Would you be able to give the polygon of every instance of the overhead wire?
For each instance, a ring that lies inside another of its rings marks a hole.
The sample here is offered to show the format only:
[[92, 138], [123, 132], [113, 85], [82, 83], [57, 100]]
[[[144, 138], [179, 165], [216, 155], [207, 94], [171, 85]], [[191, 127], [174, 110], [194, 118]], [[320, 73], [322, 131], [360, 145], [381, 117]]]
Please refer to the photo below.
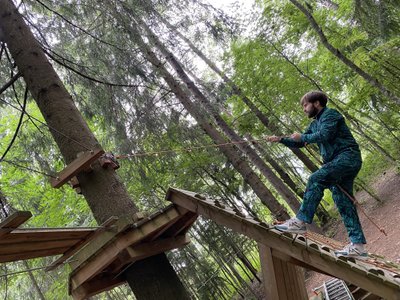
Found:
[[155, 156], [179, 152], [190, 152], [203, 149], [210, 148], [217, 148], [227, 146], [233, 146], [238, 144], [251, 143], [257, 143], [263, 141], [265, 141], [265, 137], [261, 139], [245, 140], [229, 142], [216, 144], [209, 144], [191, 147], [184, 148], [180, 148], [164, 150], [155, 151], [147, 152], [139, 152], [131, 154], [121, 155], [115, 155], [115, 158], [119, 159], [123, 159], [135, 157], [150, 156]]
[[[32, 119], [47, 127], [52, 130], [58, 134], [59, 134], [71, 141], [75, 143], [89, 151], [92, 151], [92, 149], [83, 144], [76, 140], [70, 137], [42, 121], [35, 117], [26, 112], [24, 113]], [[4, 103], [21, 112], [23, 112], [23, 110], [12, 104], [0, 98], [0, 101]]]
[[[10, 273], [0, 274], [0, 278], [4, 278], [2, 277], [8, 278], [8, 276], [18, 275], [21, 274], [34, 271], [45, 269], [52, 266], [52, 264], [49, 265], [38, 267], [22, 270]], [[77, 260], [68, 260], [70, 261], [63, 262], [60, 264], [65, 264], [70, 263]]]
[[23, 169], [39, 174], [49, 177], [53, 178], [57, 178], [56, 176], [51, 174], [34, 169], [26, 166], [20, 165], [20, 164], [13, 161], [8, 160], [4, 159], [0, 162], [4, 162], [12, 165], [21, 169]]
[[20, 130], [23, 119], [25, 112], [26, 105], [27, 99], [28, 89], [26, 88], [25, 90], [23, 106], [22, 105], [22, 110], [17, 127], [11, 140], [8, 146], [3, 154], [0, 159], [0, 163], [4, 159], [8, 152], [11, 148], [14, 142], [15, 141], [19, 131]]

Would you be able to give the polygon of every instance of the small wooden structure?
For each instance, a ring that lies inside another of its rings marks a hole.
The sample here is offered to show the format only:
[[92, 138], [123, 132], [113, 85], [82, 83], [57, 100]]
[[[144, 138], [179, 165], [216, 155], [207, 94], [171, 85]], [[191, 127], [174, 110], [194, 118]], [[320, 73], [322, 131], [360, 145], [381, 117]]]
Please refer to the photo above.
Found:
[[[56, 177], [51, 179], [50, 182], [53, 188], [58, 188], [65, 184], [81, 172], [87, 172], [91, 170], [91, 164], [96, 161], [99, 157], [105, 153], [103, 149], [96, 149], [80, 153], [77, 158], [64, 168]], [[77, 180], [75, 177], [74, 181], [77, 181], [73, 184], [78, 185]]]
[[175, 205], [171, 205], [147, 217], [140, 216], [132, 218], [128, 217], [119, 219], [115, 224], [114, 230], [101, 233], [71, 258], [70, 265], [72, 269], [69, 282], [69, 293], [76, 299], [84, 299], [91, 296], [119, 285], [125, 282], [125, 278], [121, 275], [125, 269], [135, 262], [142, 259], [173, 249], [182, 247], [190, 242], [187, 232], [198, 216], [197, 214]]

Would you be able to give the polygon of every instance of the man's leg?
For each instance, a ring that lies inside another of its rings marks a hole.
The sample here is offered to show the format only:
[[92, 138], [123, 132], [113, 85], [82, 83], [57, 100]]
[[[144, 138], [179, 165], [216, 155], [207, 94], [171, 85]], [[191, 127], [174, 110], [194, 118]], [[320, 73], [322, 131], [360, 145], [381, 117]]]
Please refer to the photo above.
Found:
[[319, 204], [323, 196], [324, 190], [330, 186], [333, 178], [334, 178], [333, 173], [336, 171], [332, 167], [328, 165], [324, 165], [310, 176], [307, 185], [306, 190], [304, 194], [303, 201], [299, 210], [296, 217], [303, 222], [311, 224], [313, 220], [314, 215]]
[[315, 172], [310, 176], [300, 209], [295, 218], [289, 220], [282, 224], [275, 225], [275, 228], [281, 231], [295, 233], [306, 233], [306, 228], [305, 223], [312, 223], [313, 217], [318, 206], [323, 196], [324, 189], [330, 185], [328, 180], [325, 179], [331, 177], [329, 174], [332, 170], [324, 165], [322, 168]]
[[[356, 206], [350, 198], [342, 192], [338, 185], [334, 185], [336, 186], [331, 187], [332, 195], [334, 201], [336, 205], [341, 216], [349, 236], [350, 241], [354, 244], [366, 244], [366, 240], [362, 229], [357, 210]], [[353, 186], [354, 178], [349, 178], [339, 184], [348, 194], [353, 195]]]

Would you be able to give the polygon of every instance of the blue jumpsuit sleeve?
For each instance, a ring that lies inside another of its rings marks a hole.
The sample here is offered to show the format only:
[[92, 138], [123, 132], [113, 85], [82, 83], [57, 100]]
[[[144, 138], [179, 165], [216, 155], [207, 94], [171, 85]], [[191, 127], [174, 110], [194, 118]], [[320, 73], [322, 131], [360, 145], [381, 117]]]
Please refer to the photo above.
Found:
[[[305, 146], [307, 144], [303, 141], [296, 141], [290, 138], [285, 138], [287, 137], [280, 139], [280, 143], [281, 143], [288, 147], [293, 148], [300, 148]], [[312, 133], [311, 127], [311, 123], [310, 125], [302, 135], [307, 134], [308, 134]]]
[[337, 135], [338, 124], [343, 118], [343, 116], [337, 112], [332, 110], [327, 113], [328, 114], [318, 121], [319, 123], [318, 130], [314, 132], [310, 133], [305, 132], [301, 136], [301, 142], [309, 144], [310, 143], [321, 143], [326, 142], [333, 139]]

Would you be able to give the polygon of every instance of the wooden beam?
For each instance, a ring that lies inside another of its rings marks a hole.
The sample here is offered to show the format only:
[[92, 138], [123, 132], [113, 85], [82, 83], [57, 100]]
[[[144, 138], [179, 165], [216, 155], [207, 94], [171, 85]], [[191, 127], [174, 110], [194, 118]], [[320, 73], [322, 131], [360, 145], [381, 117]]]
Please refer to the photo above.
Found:
[[18, 253], [10, 254], [6, 254], [0, 255], [0, 263], [24, 260], [36, 258], [49, 256], [62, 254], [63, 253], [69, 249], [69, 247], [61, 247], [63, 248], [58, 248], [41, 250], [27, 251]]
[[261, 268], [263, 279], [263, 283], [265, 295], [265, 299], [274, 299], [279, 300], [279, 295], [277, 279], [273, 266], [273, 261], [271, 252], [271, 248], [268, 247], [260, 243], [258, 243]]
[[100, 149], [93, 149], [95, 150], [83, 152], [82, 154], [69, 164], [58, 174], [57, 178], [51, 178], [50, 182], [53, 188], [58, 188], [67, 182], [73, 177], [83, 171], [87, 170], [93, 162], [99, 158], [103, 153], [104, 155], [104, 150]]
[[17, 211], [10, 216], [3, 220], [0, 224], [0, 237], [2, 237], [6, 235], [15, 229], [28, 220], [32, 216], [31, 212], [27, 211]]
[[330, 276], [334, 276], [331, 274], [329, 274], [315, 267], [294, 258], [288, 255], [283, 253], [280, 251], [275, 249], [271, 249], [271, 252], [273, 256], [287, 262], [298, 266], [304, 268], [326, 275]]
[[90, 259], [90, 257], [95, 256], [98, 251], [102, 249], [108, 244], [112, 242], [116, 237], [119, 234], [129, 228], [132, 224], [132, 219], [129, 215], [118, 219], [113, 226], [112, 230], [107, 230], [100, 233], [93, 239], [90, 243], [86, 244], [84, 248], [74, 255], [74, 260], [70, 264], [71, 268], [74, 270], [80, 267], [86, 261]]
[[59, 248], [70, 247], [81, 240], [54, 240], [52, 241], [38, 242], [20, 243], [12, 244], [14, 243], [5, 244], [0, 247], [0, 255], [15, 254], [26, 252], [35, 251], [43, 251], [50, 250], [55, 248]]
[[176, 237], [164, 238], [149, 242], [143, 242], [136, 245], [127, 248], [121, 252], [107, 269], [106, 272], [117, 274], [122, 270], [128, 265], [136, 261], [144, 259], [148, 257], [174, 249], [180, 248], [190, 243], [190, 237], [187, 235], [181, 235]]
[[345, 263], [341, 264], [340, 260], [333, 256], [328, 259], [321, 256], [321, 252], [317, 250], [315, 251], [308, 245], [296, 239], [290, 238], [275, 230], [247, 220], [231, 214], [222, 209], [205, 202], [201, 199], [196, 197], [194, 193], [174, 189], [170, 189], [168, 193], [168, 199], [176, 204], [210, 219], [221, 225], [226, 226], [237, 232], [245, 235], [269, 247], [292, 257], [322, 271], [344, 280], [369, 291], [386, 299], [400, 299], [400, 291], [399, 284], [392, 281], [382, 281], [382, 278], [379, 279], [372, 276], [365, 276], [367, 271], [357, 264]]
[[126, 249], [131, 261], [135, 261], [143, 259], [163, 252], [182, 247], [190, 243], [190, 237], [187, 235], [183, 235], [174, 237], [156, 240], [151, 242], [143, 243], [133, 246], [131, 246]]
[[188, 211], [185, 215], [176, 222], [169, 228], [163, 234], [163, 236], [169, 237], [170, 236], [176, 236], [184, 234], [188, 231], [193, 223], [197, 220], [198, 216], [198, 215], [192, 212]]
[[71, 290], [70, 294], [71, 294], [74, 300], [81, 300], [86, 299], [101, 292], [109, 290], [124, 283], [126, 281], [121, 277], [114, 277], [114, 275], [108, 275], [108, 276], [104, 274], [103, 276], [100, 276], [93, 279], [76, 288], [76, 289]]
[[106, 230], [118, 220], [118, 218], [116, 217], [112, 217], [107, 220], [95, 231], [94, 231], [85, 238], [78, 242], [67, 250], [64, 254], [45, 269], [45, 271], [49, 271], [53, 270], [60, 265], [67, 259], [77, 252], [79, 250], [90, 241]]
[[12, 243], [36, 242], [45, 241], [57, 240], [80, 239], [85, 239], [89, 235], [95, 231], [95, 229], [81, 228], [72, 229], [74, 228], [57, 229], [49, 228], [31, 229], [27, 229], [23, 228], [13, 230], [12, 233], [7, 236], [7, 239], [0, 239], [0, 247], [5, 244]]
[[272, 249], [260, 243], [258, 244], [263, 278], [263, 282], [266, 299], [287, 300], [308, 299], [307, 291], [305, 287], [305, 282], [304, 273], [296, 266], [286, 261], [273, 256]]

